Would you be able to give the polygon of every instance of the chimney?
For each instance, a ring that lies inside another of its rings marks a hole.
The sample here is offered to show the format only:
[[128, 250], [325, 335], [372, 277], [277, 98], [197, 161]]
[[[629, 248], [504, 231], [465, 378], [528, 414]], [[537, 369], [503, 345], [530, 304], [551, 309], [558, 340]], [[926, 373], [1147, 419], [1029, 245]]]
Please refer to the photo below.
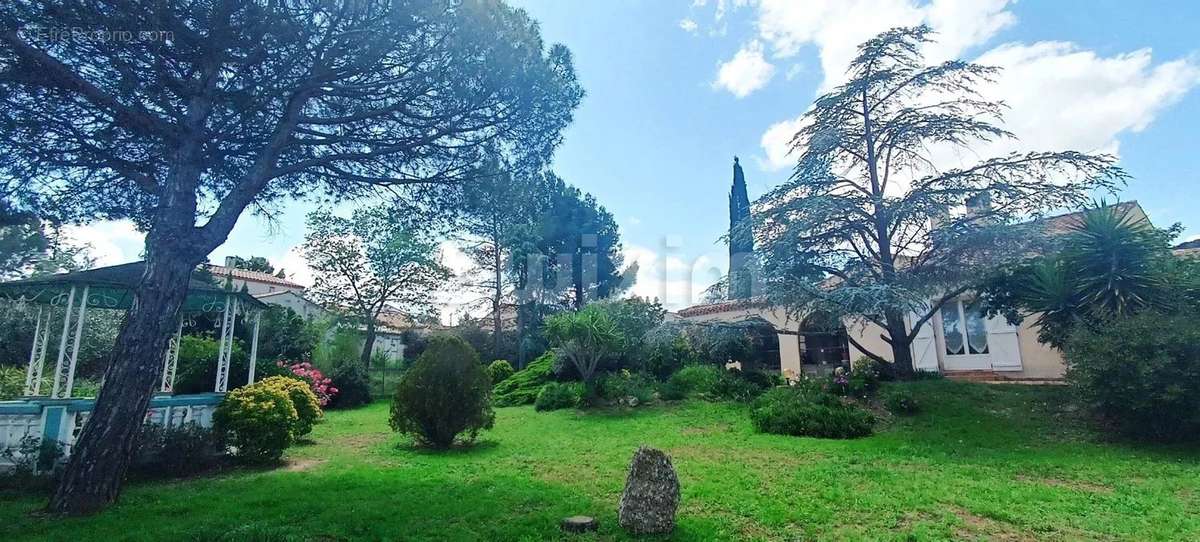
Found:
[[227, 267], [232, 268], [236, 267], [236, 256], [225, 256], [224, 266]]
[[991, 202], [990, 193], [986, 191], [982, 191], [966, 199], [966, 213], [968, 218], [974, 218], [988, 215], [991, 210]]

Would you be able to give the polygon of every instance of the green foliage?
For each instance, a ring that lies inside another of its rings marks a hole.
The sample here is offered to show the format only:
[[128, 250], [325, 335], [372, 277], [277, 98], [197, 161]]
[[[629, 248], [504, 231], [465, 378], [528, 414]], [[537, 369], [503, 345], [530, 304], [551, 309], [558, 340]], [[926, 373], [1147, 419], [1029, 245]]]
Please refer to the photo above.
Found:
[[168, 426], [148, 423], [143, 425], [138, 440], [138, 446], [130, 467], [133, 474], [145, 478], [185, 477], [213, 469], [223, 462], [223, 452], [216, 434], [212, 429], [203, 427], [193, 422], [178, 426]]
[[16, 366], [0, 366], [0, 401], [11, 400], [16, 398], [24, 394], [25, 381], [26, 377], [25, 370]]
[[326, 371], [331, 371], [335, 368], [348, 363], [359, 363], [361, 356], [364, 338], [361, 332], [349, 326], [338, 326], [331, 321], [320, 324], [326, 329], [332, 330], [327, 333], [323, 332], [324, 340], [320, 341], [314, 349], [312, 355], [312, 363]]
[[853, 363], [850, 370], [846, 371], [839, 366], [830, 377], [829, 390], [839, 395], [865, 398], [874, 394], [882, 380], [883, 370], [877, 362], [868, 358], [861, 358]]
[[[312, 355], [322, 337], [323, 328], [308, 321], [288, 307], [270, 305], [262, 314], [260, 325], [258, 357], [266, 361], [309, 359]], [[236, 332], [245, 345], [251, 343], [253, 325], [249, 322], [239, 322]]]
[[617, 372], [607, 373], [598, 378], [596, 388], [598, 395], [605, 400], [631, 406], [635, 406], [648, 403], [654, 399], [657, 387], [657, 382], [653, 377], [644, 373], [632, 373], [626, 369]]
[[710, 393], [713, 398], [718, 399], [745, 402], [752, 400], [774, 385], [776, 381], [756, 371], [742, 371], [735, 369], [729, 369], [721, 372], [717, 380], [713, 385]]
[[477, 353], [462, 339], [451, 335], [440, 335], [431, 339], [425, 351], [401, 379], [393, 399], [389, 421], [394, 431], [412, 435], [419, 444], [438, 449], [448, 448], [458, 439], [465, 443], [472, 443], [480, 430], [491, 428], [494, 422], [494, 414], [490, 403], [491, 381], [479, 362]]
[[637, 297], [618, 299], [606, 299], [594, 302], [588, 306], [606, 314], [621, 335], [622, 343], [608, 367], [612, 369], [627, 369], [631, 371], [643, 371], [651, 369], [647, 365], [650, 360], [652, 350], [649, 336], [663, 321], [666, 311], [658, 301]]
[[1131, 207], [1118, 205], [1091, 208], [1084, 211], [1079, 220], [1067, 224], [1060, 251], [998, 273], [990, 279], [985, 289], [984, 298], [989, 312], [1002, 313], [1011, 321], [1018, 321], [1023, 315], [1036, 314], [1040, 341], [1061, 349], [1075, 327], [1093, 328], [1113, 319], [1127, 318], [1143, 310], [1170, 311], [1197, 305], [1196, 274], [1197, 262], [1179, 261], [1169, 252], [1169, 240], [1178, 230], [1157, 230], [1132, 212]]
[[12, 488], [27, 491], [40, 491], [49, 487], [58, 471], [65, 453], [64, 446], [56, 440], [44, 440], [38, 436], [30, 434], [21, 438], [15, 447], [0, 448], [0, 458], [7, 464], [5, 469], [0, 469], [0, 489]]
[[[183, 335], [181, 339], [174, 389], [175, 394], [190, 394], [212, 392], [215, 384], [219, 345], [219, 341], [206, 337]], [[248, 374], [248, 355], [242, 343], [236, 339], [232, 346], [232, 351], [228, 385], [231, 389], [245, 384]], [[278, 366], [274, 361], [259, 357], [256, 364], [256, 379], [287, 374], [287, 370]]]
[[295, 431], [300, 419], [288, 391], [280, 386], [260, 381], [247, 386], [239, 387], [228, 393], [213, 414], [214, 430], [222, 441], [233, 446], [235, 457], [245, 462], [276, 462], [282, 455], [283, 451], [294, 443], [296, 436]]
[[489, 364], [487, 368], [488, 375], [493, 383], [498, 383], [503, 381], [513, 375], [515, 371], [511, 364], [506, 360], [498, 359]]
[[533, 404], [543, 385], [551, 380], [556, 360], [553, 352], [547, 352], [531, 363], [524, 369], [515, 373], [510, 377], [496, 384], [493, 389], [493, 399], [496, 406], [513, 406], [529, 404]]
[[583, 382], [589, 396], [592, 392], [592, 381], [599, 363], [617, 353], [626, 340], [609, 315], [592, 304], [578, 311], [559, 313], [547, 319], [544, 328], [545, 335], [554, 346], [557, 360], [571, 363]]
[[368, 404], [371, 400], [370, 380], [366, 370], [359, 363], [346, 363], [335, 368], [330, 374], [333, 387], [337, 388], [338, 392], [332, 399], [329, 408], [353, 408]]
[[1164, 314], [1148, 311], [1132, 317], [1106, 323], [1093, 330], [1079, 328], [1069, 339], [1065, 351], [1068, 368], [1067, 378], [1082, 403], [1107, 420], [1121, 433], [1136, 437], [1164, 441], [1196, 438], [1200, 433], [1200, 328], [1197, 313]]
[[681, 391], [684, 395], [701, 394], [713, 394], [718, 382], [726, 371], [722, 368], [714, 365], [690, 365], [684, 367], [672, 375], [667, 381], [670, 386]]
[[541, 388], [534, 403], [535, 411], [546, 411], [573, 408], [579, 404], [582, 393], [582, 387], [577, 383], [569, 383], [549, 382]]
[[751, 420], [755, 428], [760, 432], [786, 435], [841, 439], [863, 437], [871, 434], [875, 420], [873, 415], [860, 407], [842, 402], [835, 396], [820, 390], [817, 386], [799, 385], [790, 387], [778, 387], [768, 391], [755, 401], [750, 413]]
[[643, 370], [663, 379], [669, 378], [673, 374], [686, 366], [701, 363], [700, 356], [691, 348], [686, 337], [673, 326], [661, 326], [651, 331], [644, 340], [644, 358], [641, 365]]
[[292, 402], [297, 414], [297, 422], [293, 430], [294, 437], [299, 438], [305, 436], [310, 433], [314, 424], [322, 418], [323, 414], [318, 398], [311, 388], [309, 383], [297, 377], [281, 376], [274, 376], [262, 380], [256, 384], [266, 387], [280, 389], [286, 392]]
[[883, 405], [891, 413], [904, 416], [913, 415], [920, 411], [920, 405], [910, 388], [905, 388], [895, 387], [888, 390], [883, 396]]

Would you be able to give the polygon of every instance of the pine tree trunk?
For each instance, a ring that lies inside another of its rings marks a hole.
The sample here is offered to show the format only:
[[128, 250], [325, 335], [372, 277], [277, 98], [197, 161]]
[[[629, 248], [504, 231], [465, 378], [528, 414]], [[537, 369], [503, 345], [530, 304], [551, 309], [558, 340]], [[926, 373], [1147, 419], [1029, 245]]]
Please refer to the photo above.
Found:
[[154, 251], [148, 241], [146, 272], [135, 291], [133, 304], [120, 331], [104, 378], [105, 382], [90, 417], [73, 449], [66, 470], [49, 505], [51, 512], [78, 515], [94, 513], [115, 502], [136, 446], [144, 416], [156, 385], [160, 379], [168, 339], [174, 333], [180, 309], [186, 297], [188, 284], [196, 262], [184, 252]]

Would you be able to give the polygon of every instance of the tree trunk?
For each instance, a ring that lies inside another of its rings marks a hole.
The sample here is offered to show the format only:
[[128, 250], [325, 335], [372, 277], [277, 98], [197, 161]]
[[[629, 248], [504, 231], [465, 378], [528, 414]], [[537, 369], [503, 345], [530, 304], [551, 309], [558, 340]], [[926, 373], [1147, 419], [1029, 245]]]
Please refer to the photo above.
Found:
[[160, 379], [169, 337], [174, 334], [180, 310], [186, 296], [191, 273], [198, 262], [192, 261], [195, 255], [181, 250], [158, 250], [148, 241], [146, 272], [134, 293], [134, 301], [118, 336], [104, 379], [104, 383], [90, 418], [74, 447], [66, 469], [49, 506], [51, 512], [75, 515], [94, 513], [116, 501], [129, 464], [136, 447], [143, 419], [154, 390]]
[[367, 322], [366, 327], [366, 335], [360, 358], [361, 365], [365, 368], [370, 368], [370, 362], [372, 357], [374, 344], [376, 336], [376, 326], [374, 317], [370, 317]]
[[901, 379], [910, 379], [914, 374], [913, 360], [910, 347], [910, 343], [907, 339], [908, 331], [902, 314], [895, 311], [888, 311], [886, 315], [887, 331], [891, 344], [893, 359], [893, 365], [897, 377]]
[[502, 256], [498, 240], [494, 240], [494, 289], [492, 302], [493, 314], [493, 357], [498, 357], [500, 352], [501, 326], [501, 302], [503, 285], [502, 282]]

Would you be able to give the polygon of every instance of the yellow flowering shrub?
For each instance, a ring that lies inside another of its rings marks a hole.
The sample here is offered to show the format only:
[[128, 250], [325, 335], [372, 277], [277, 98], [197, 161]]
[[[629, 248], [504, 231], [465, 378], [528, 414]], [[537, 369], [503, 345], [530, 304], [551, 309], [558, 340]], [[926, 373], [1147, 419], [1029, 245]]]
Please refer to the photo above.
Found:
[[323, 415], [318, 398], [307, 383], [299, 379], [283, 376], [272, 376], [255, 384], [270, 388], [281, 390], [289, 396], [298, 415], [298, 420], [294, 433], [296, 439], [311, 432], [313, 426]]
[[280, 458], [284, 450], [294, 442], [299, 421], [297, 410], [287, 390], [277, 383], [267, 384], [262, 381], [241, 387], [229, 392], [213, 414], [214, 430], [224, 439], [225, 443], [233, 447], [234, 455], [241, 459], [249, 461], [274, 461]]

